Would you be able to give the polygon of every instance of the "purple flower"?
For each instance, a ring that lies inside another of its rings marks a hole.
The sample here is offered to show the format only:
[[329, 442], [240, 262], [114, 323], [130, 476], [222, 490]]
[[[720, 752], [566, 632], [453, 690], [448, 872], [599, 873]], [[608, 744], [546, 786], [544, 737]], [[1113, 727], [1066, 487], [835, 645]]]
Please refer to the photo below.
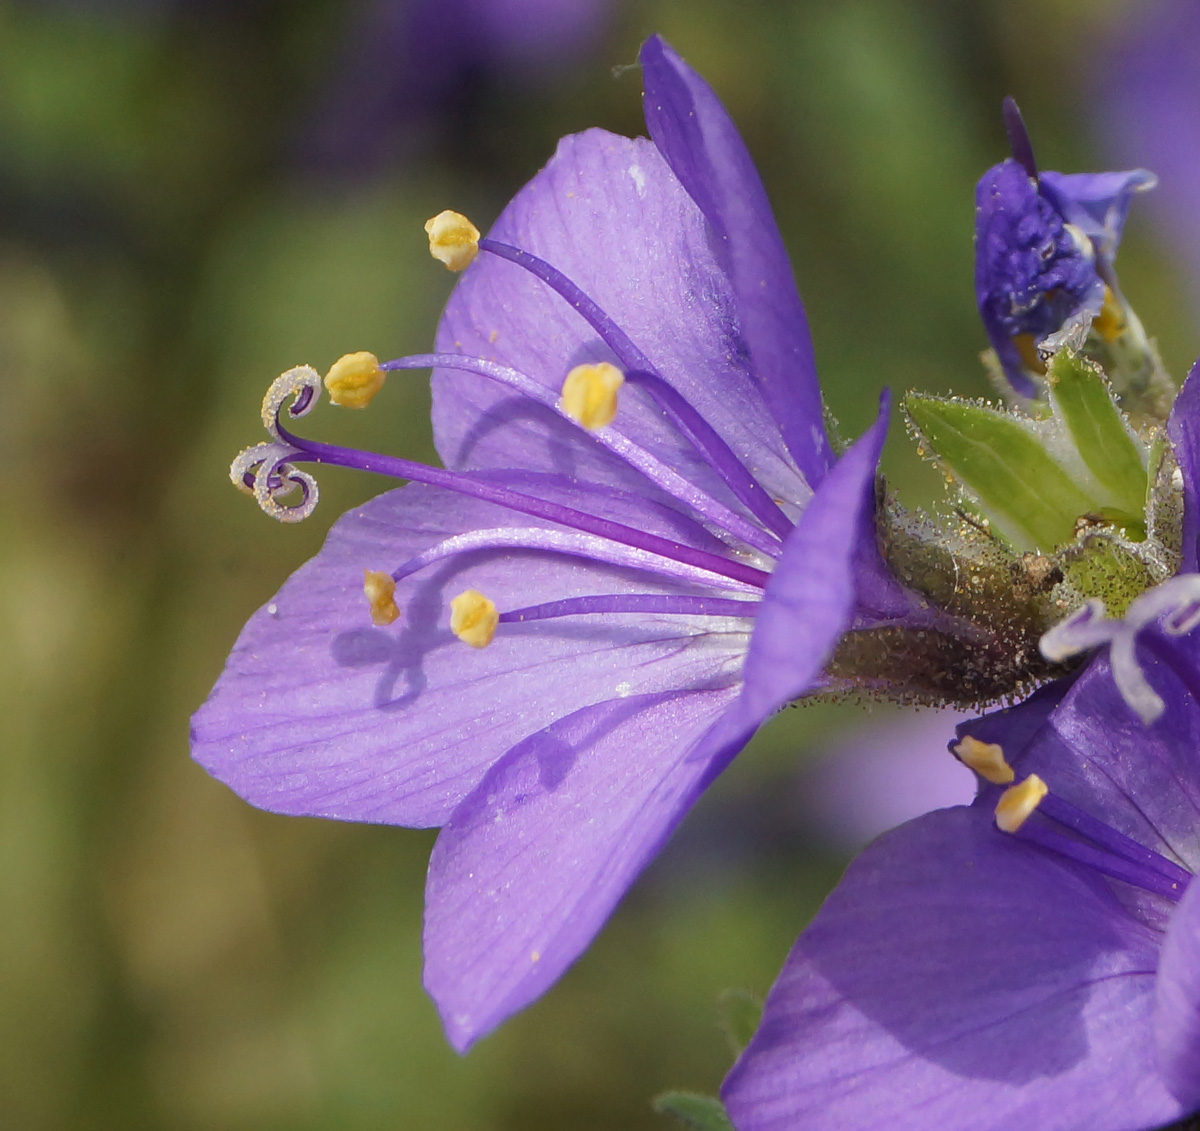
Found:
[[1045, 372], [1037, 350], [1054, 350], [1065, 344], [1079, 349], [1108, 301], [1112, 333], [1122, 328], [1131, 314], [1122, 302], [1112, 266], [1132, 195], [1155, 186], [1155, 175], [1141, 169], [1121, 173], [1067, 174], [1038, 170], [1028, 136], [1014, 102], [1006, 100], [1004, 110], [1013, 156], [985, 172], [976, 190], [976, 298], [986, 332], [1009, 384], [1019, 394], [1030, 398], [1039, 392], [1035, 376]]
[[1074, 1131], [1145, 1131], [1200, 1109], [1200, 886], [1190, 884], [1200, 858], [1200, 574], [1183, 574], [1134, 600], [1124, 621], [1108, 621], [1090, 607], [1047, 635], [1042, 648], [1057, 658], [1104, 643], [1110, 647], [1075, 679], [1049, 684], [1022, 705], [960, 725], [954, 751], [981, 776], [975, 803], [939, 811], [904, 825], [866, 848], [798, 941], [767, 1003], [761, 1028], [725, 1083], [724, 1096], [738, 1131], [859, 1128]]
[[[642, 49], [650, 142], [595, 130], [564, 139], [552, 161], [506, 208], [452, 296], [438, 332], [438, 353], [361, 369], [363, 354], [345, 361], [373, 393], [386, 371], [435, 367], [433, 425], [446, 470], [300, 439], [280, 420], [308, 412], [321, 386], [306, 366], [276, 381], [263, 409], [274, 440], [239, 457], [233, 475], [279, 517], [295, 517], [275, 497], [298, 483], [301, 516], [315, 503], [315, 485], [298, 463], [340, 463], [415, 481], [342, 517], [324, 546], [246, 626], [213, 693], [193, 719], [194, 757], [251, 803], [277, 812], [443, 828], [430, 863], [425, 927], [426, 983], [459, 1050], [539, 995], [576, 958], [689, 807], [774, 709], [814, 688], [839, 635], [852, 626], [929, 622], [933, 614], [884, 571], [873, 539], [874, 473], [886, 426], [882, 417], [835, 462], [826, 437], [806, 319], [765, 194], [738, 133], [711, 89], [657, 37]], [[582, 371], [586, 398], [621, 384], [619, 407], [582, 428], [566, 387]], [[433, 236], [471, 257], [470, 224], [443, 217], [431, 222]]]
[[1149, 161], [1161, 175], [1161, 188], [1152, 204], [1163, 233], [1191, 276], [1194, 295], [1200, 296], [1200, 117], [1195, 110], [1200, 101], [1200, 8], [1190, 0], [1159, 0], [1130, 10], [1129, 17], [1118, 23], [1105, 58], [1086, 72], [1095, 89], [1089, 92], [1088, 105], [1098, 108], [1099, 140], [1121, 154]]

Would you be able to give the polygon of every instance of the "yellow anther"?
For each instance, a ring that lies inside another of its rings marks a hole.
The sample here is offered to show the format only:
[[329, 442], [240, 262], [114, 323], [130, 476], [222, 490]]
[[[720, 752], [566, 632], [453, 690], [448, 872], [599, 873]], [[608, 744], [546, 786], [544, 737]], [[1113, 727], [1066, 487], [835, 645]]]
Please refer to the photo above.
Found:
[[1020, 782], [1006, 789], [995, 806], [995, 823], [1000, 830], [1009, 833], [1016, 833], [1049, 792], [1045, 782], [1033, 773]]
[[342, 407], [365, 408], [383, 386], [386, 374], [380, 367], [377, 357], [369, 352], [364, 351], [344, 355], [335, 362], [324, 379], [331, 403]]
[[472, 589], [465, 591], [452, 599], [450, 627], [456, 636], [465, 643], [475, 648], [485, 648], [492, 640], [500, 617], [494, 603], [480, 592]]
[[1015, 773], [1006, 760], [1001, 746], [993, 743], [986, 743], [967, 735], [951, 749], [954, 755], [967, 767], [992, 784], [1006, 785], [1014, 781]]
[[598, 429], [611, 423], [616, 414], [618, 390], [624, 382], [624, 374], [615, 366], [606, 362], [576, 366], [568, 374], [562, 387], [561, 400], [563, 411], [588, 430]]
[[1093, 321], [1092, 327], [1106, 343], [1110, 343], [1120, 337], [1127, 327], [1127, 320], [1124, 312], [1114, 293], [1110, 287], [1105, 286], [1104, 301], [1100, 312]]
[[430, 253], [436, 259], [444, 263], [449, 270], [456, 272], [464, 270], [476, 257], [481, 233], [464, 215], [450, 210], [445, 210], [426, 222], [424, 226], [429, 238]]
[[402, 614], [394, 599], [395, 583], [391, 575], [382, 571], [364, 570], [364, 592], [369, 603], [372, 623], [377, 626], [382, 627], [392, 624]]
[[1038, 353], [1034, 337], [1027, 333], [1014, 335], [1012, 341], [1022, 362], [1026, 368], [1035, 373], [1045, 375], [1047, 366]]

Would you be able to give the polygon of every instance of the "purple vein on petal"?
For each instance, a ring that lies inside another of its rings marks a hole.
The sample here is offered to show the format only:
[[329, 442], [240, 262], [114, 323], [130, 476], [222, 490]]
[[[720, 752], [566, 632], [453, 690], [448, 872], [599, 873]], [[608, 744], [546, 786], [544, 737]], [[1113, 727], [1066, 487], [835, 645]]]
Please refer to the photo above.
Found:
[[[781, 551], [780, 539], [732, 510], [625, 436], [612, 426], [592, 431], [588, 434], [665, 492], [690, 507], [728, 533], [772, 557], [778, 557]], [[383, 363], [380, 367], [384, 371], [441, 368], [471, 373], [496, 381], [551, 409], [564, 419], [576, 422], [561, 409], [559, 399], [551, 389], [518, 370], [485, 359], [439, 353], [412, 356]]]
[[[587, 295], [556, 268], [533, 254], [486, 237], [479, 241], [479, 248], [524, 268], [548, 285], [587, 321], [618, 358], [630, 379], [638, 380], [721, 477], [741, 502], [770, 529], [783, 539], [793, 526], [769, 494], [711, 426], [666, 382], [658, 376], [655, 367], [617, 324]], [[681, 406], [685, 406], [688, 414], [680, 416]]]
[[501, 613], [499, 619], [501, 623], [519, 623], [577, 615], [630, 613], [683, 615], [688, 616], [746, 618], [754, 616], [761, 602], [708, 597], [695, 595], [617, 594], [577, 597], [530, 606]]
[[659, 576], [726, 589], [736, 589], [756, 594], [762, 591], [760, 587], [731, 580], [727, 575], [691, 565], [652, 551], [617, 544], [610, 539], [579, 532], [527, 527], [501, 527], [469, 531], [444, 539], [410, 559], [392, 573], [393, 579], [398, 582], [437, 561], [462, 553], [484, 550], [516, 549], [555, 552], [631, 569], [646, 570]]
[[298, 450], [292, 462], [312, 462], [346, 467], [441, 487], [513, 510], [695, 566], [761, 589], [771, 575], [760, 569], [558, 504], [526, 495], [472, 476], [378, 453], [347, 449], [323, 442], [304, 440], [279, 425], [278, 430], [284, 442]]

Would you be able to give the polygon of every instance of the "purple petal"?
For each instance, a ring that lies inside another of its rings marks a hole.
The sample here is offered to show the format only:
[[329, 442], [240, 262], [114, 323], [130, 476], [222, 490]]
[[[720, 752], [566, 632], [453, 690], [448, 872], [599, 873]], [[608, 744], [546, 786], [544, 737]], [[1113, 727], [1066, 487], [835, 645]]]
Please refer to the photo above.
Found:
[[430, 862], [425, 923], [426, 987], [439, 1006], [450, 1042], [461, 1051], [539, 995], [560, 976], [590, 942], [627, 889], [673, 829], [707, 782], [713, 758], [732, 756], [709, 728], [736, 696], [736, 688], [687, 693], [646, 695], [596, 704], [566, 717], [512, 749], [457, 809], [439, 837]]
[[[583, 289], [650, 359], [664, 378], [713, 426], [775, 497], [802, 506], [810, 493], [791, 460], [737, 340], [730, 284], [712, 255], [704, 219], [651, 143], [594, 130], [562, 139], [553, 160], [510, 202], [488, 236], [541, 257]], [[580, 315], [545, 284], [513, 263], [482, 252], [454, 290], [438, 332], [439, 350], [484, 357], [518, 369], [557, 394], [569, 370], [584, 361], [611, 360], [611, 354]], [[448, 467], [533, 467], [640, 490], [645, 480], [591, 442], [578, 427], [535, 403], [479, 378], [440, 369], [434, 376], [434, 427], [439, 451]], [[679, 434], [643, 390], [626, 385], [612, 427], [727, 504], [737, 506], [723, 482]]]
[[1183, 519], [1182, 546], [1183, 559], [1180, 572], [1194, 572], [1200, 568], [1200, 461], [1200, 361], [1193, 367], [1174, 403], [1166, 426], [1183, 479], [1184, 514]]
[[1122, 160], [1144, 162], [1159, 173], [1162, 185], [1149, 203], [1159, 222], [1160, 231], [1191, 276], [1194, 296], [1200, 296], [1200, 116], [1195, 110], [1200, 101], [1200, 7], [1191, 0], [1157, 0], [1154, 4], [1133, 6], [1114, 28], [1108, 55], [1086, 69], [1086, 77], [1100, 87], [1100, 99], [1091, 100], [1099, 141], [1119, 154]]
[[714, 230], [722, 263], [732, 281], [739, 328], [753, 368], [790, 451], [809, 483], [816, 486], [833, 460], [824, 431], [822, 404], [806, 317], [783, 242], [776, 225], [763, 185], [738, 131], [714, 92], [660, 37], [652, 36], [643, 46], [640, 56], [645, 83], [644, 116], [652, 139]]
[[[591, 594], [690, 592], [688, 588], [649, 574], [536, 551], [481, 551], [436, 564], [396, 585], [403, 618], [387, 629], [371, 627], [362, 587], [363, 568], [392, 571], [426, 546], [463, 531], [511, 524], [513, 515], [489, 504], [418, 485], [385, 494], [339, 520], [320, 554], [300, 569], [246, 626], [214, 691], [193, 720], [193, 756], [250, 802], [273, 811], [422, 826], [441, 824], [498, 758], [517, 742], [575, 709], [623, 695], [712, 686], [713, 679], [735, 680], [747, 640], [735, 621], [680, 616], [614, 615], [502, 627], [491, 645], [479, 651], [461, 644], [447, 629], [449, 598], [470, 587], [486, 593], [501, 610]], [[590, 509], [689, 542], [707, 537], [695, 525], [652, 503], [545, 477], [513, 475], [505, 482], [527, 491], [535, 482], [543, 496], [586, 502]]]
[[1156, 989], [1155, 1038], [1160, 1068], [1168, 1089], [1189, 1110], [1200, 1108], [1200, 885], [1192, 882], [1172, 916], [1160, 956]]
[[873, 503], [874, 476], [888, 426], [886, 401], [876, 422], [846, 452], [822, 482], [785, 544], [783, 554], [767, 585], [746, 662], [744, 692], [739, 706], [746, 721], [755, 724], [789, 701], [811, 690], [834, 647], [854, 616], [856, 593], [855, 562], [863, 515]]
[[1103, 880], [997, 832], [984, 812], [956, 807], [919, 819], [879, 839], [858, 858], [809, 928], [802, 934], [767, 1002], [762, 1026], [725, 1083], [723, 1095], [738, 1131], [874, 1131], [883, 1125], [896, 1131], [1030, 1129], [1041, 1131], [1135, 1131], [1167, 1122], [1182, 1113], [1159, 1079], [1151, 1033], [1158, 934], [1125, 913]]
[[1156, 187], [1158, 179], [1152, 172], [1144, 169], [1090, 174], [1067, 174], [1050, 171], [1042, 173], [1039, 179], [1041, 192], [1055, 207], [1064, 220], [1080, 228], [1093, 242], [1099, 257], [1111, 261], [1115, 256], [1133, 195]]
[[1200, 824], [1200, 775], [1197, 771], [1196, 751], [1200, 748], [1200, 710], [1190, 691], [1165, 671], [1165, 665], [1139, 648], [1138, 657], [1166, 706], [1158, 722], [1147, 727], [1117, 693], [1106, 657], [1094, 660], [1050, 718], [1050, 733], [1020, 762], [1023, 772], [1039, 772], [1053, 791], [1139, 843], [1196, 871], [1200, 866], [1200, 845], [1195, 834]]
[[[1142, 647], [1138, 654], [1166, 705], [1162, 718], [1152, 726], [1145, 725], [1117, 692], [1106, 656], [1098, 655], [1070, 685], [1061, 680], [1046, 686], [1023, 704], [961, 725], [957, 732], [1001, 745], [1009, 762], [1022, 774], [1038, 773], [1054, 794], [1140, 844], [1194, 871], [1200, 864], [1200, 846], [1194, 832], [1200, 825], [1200, 781], [1194, 752], [1200, 747], [1200, 713], [1190, 692]], [[986, 809], [995, 803], [998, 788], [981, 784], [979, 804]]]

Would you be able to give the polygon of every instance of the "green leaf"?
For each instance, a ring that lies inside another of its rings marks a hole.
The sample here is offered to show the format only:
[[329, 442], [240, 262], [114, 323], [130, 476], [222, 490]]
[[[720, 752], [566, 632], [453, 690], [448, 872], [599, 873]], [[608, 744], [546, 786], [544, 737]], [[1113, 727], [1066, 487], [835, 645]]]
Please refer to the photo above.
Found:
[[1098, 367], [1065, 349], [1057, 353], [1050, 364], [1048, 375], [1050, 398], [1055, 414], [1064, 425], [1089, 472], [1112, 497], [1110, 510], [1123, 512], [1137, 520], [1144, 511], [1147, 486], [1147, 470], [1141, 449], [1127, 428]]
[[735, 1131], [720, 1100], [694, 1093], [680, 1091], [664, 1093], [654, 1100], [654, 1111], [672, 1115], [694, 1131]]
[[758, 997], [743, 989], [727, 989], [721, 993], [718, 999], [718, 1007], [721, 1025], [734, 1054], [738, 1056], [749, 1043], [761, 1020], [763, 1003]]
[[909, 394], [902, 403], [907, 416], [944, 468], [974, 496], [997, 531], [1019, 550], [1050, 550], [1072, 539], [1077, 518], [1094, 511], [1102, 504], [1088, 496], [1049, 454], [1033, 427], [1009, 415], [981, 405]]

